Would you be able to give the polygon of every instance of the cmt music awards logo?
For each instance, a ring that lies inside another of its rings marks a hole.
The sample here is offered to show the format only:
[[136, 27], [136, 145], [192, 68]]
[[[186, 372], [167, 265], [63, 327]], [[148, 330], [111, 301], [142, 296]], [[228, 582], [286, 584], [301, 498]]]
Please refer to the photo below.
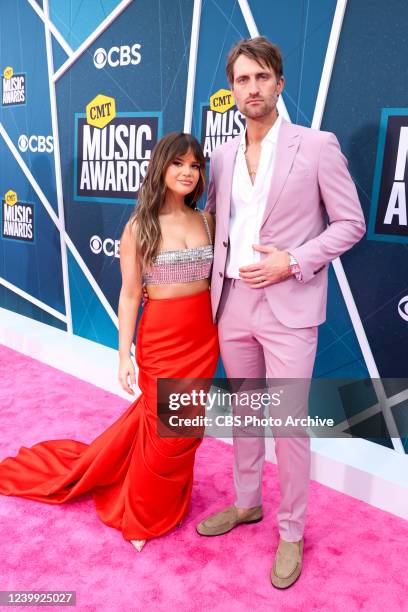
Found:
[[14, 74], [12, 67], [8, 66], [4, 70], [2, 78], [2, 106], [12, 106], [24, 104], [26, 103], [26, 74], [22, 73], [18, 74]]
[[17, 240], [27, 242], [34, 242], [34, 204], [19, 202], [16, 192], [10, 189], [5, 195], [2, 204], [2, 237], [8, 239]]
[[148, 166], [152, 151], [161, 134], [161, 112], [117, 112], [114, 98], [99, 94], [86, 105], [86, 113], [76, 113], [75, 118], [74, 181], [74, 199], [116, 203], [134, 203]]
[[115, 68], [121, 66], [138, 65], [141, 61], [142, 57], [140, 52], [141, 44], [136, 43], [132, 45], [113, 46], [107, 51], [103, 48], [99, 48], [94, 52], [93, 59], [94, 64], [97, 69], [103, 69], [107, 63], [110, 67]]
[[378, 149], [373, 188], [372, 206], [371, 206], [368, 238], [396, 242], [408, 242], [407, 190], [408, 182], [407, 164], [408, 146], [408, 109], [383, 109], [381, 120]]
[[235, 101], [231, 90], [220, 89], [211, 96], [209, 105], [206, 103], [201, 105], [201, 142], [204, 152], [205, 158], [209, 160], [212, 152], [215, 148], [237, 135], [245, 129], [245, 119], [235, 105]]

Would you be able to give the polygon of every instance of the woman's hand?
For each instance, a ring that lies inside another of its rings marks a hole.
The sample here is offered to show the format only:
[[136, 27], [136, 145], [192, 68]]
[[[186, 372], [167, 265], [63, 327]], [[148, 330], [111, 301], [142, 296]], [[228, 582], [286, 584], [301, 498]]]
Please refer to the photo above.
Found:
[[120, 358], [118, 378], [121, 385], [123, 389], [131, 395], [135, 395], [135, 391], [132, 387], [136, 386], [136, 382], [135, 369], [133, 362], [130, 356]]

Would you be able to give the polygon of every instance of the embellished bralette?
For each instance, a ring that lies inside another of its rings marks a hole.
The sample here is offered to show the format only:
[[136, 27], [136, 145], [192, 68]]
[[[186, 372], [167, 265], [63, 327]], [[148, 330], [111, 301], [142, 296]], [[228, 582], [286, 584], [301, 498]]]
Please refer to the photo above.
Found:
[[204, 223], [209, 241], [208, 245], [198, 247], [176, 250], [160, 251], [155, 257], [151, 266], [143, 272], [142, 281], [144, 285], [151, 284], [159, 284], [182, 283], [206, 279], [210, 277], [213, 260], [213, 245], [207, 219], [204, 213], [200, 210], [197, 211], [201, 214]]

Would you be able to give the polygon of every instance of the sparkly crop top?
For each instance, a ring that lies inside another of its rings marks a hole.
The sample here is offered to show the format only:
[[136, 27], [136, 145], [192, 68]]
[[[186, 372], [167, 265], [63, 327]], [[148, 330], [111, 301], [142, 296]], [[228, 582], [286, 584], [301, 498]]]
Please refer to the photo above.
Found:
[[213, 259], [213, 248], [211, 235], [205, 214], [200, 210], [197, 211], [202, 215], [209, 241], [208, 245], [192, 248], [173, 250], [160, 251], [155, 258], [150, 268], [144, 271], [142, 279], [143, 284], [159, 284], [182, 283], [195, 281], [209, 278], [210, 276]]

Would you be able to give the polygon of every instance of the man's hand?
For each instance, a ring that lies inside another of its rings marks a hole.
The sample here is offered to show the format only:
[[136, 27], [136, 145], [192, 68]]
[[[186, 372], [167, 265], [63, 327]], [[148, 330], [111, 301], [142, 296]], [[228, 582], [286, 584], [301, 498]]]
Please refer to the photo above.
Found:
[[239, 270], [240, 274], [240, 278], [253, 288], [262, 288], [285, 280], [291, 276], [290, 265], [290, 257], [288, 251], [281, 251], [275, 247], [271, 246], [253, 245], [253, 249], [262, 253], [266, 253], [268, 255], [260, 261], [256, 263], [241, 267]]

